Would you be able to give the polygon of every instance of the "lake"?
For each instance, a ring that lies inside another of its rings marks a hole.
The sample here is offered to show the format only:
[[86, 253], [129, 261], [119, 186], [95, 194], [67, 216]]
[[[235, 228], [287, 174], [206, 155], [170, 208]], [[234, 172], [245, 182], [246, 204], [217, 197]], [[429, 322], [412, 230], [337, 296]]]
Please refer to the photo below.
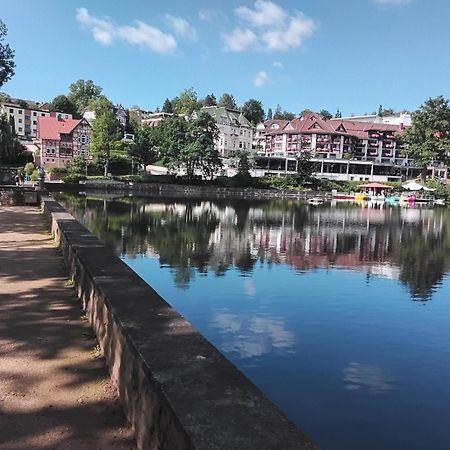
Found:
[[275, 403], [325, 450], [449, 450], [450, 441], [450, 210], [443, 208], [381, 208], [377, 205], [331, 204], [312, 206], [296, 201], [251, 201], [224, 199], [178, 199], [60, 194], [61, 203], [184, 316]]

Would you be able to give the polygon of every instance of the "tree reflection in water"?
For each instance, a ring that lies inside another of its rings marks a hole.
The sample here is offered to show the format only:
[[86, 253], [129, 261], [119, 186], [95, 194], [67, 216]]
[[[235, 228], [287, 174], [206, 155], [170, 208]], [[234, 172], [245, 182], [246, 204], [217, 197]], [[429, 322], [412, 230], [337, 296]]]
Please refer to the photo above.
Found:
[[315, 268], [334, 267], [364, 271], [369, 275], [397, 278], [407, 286], [414, 300], [426, 301], [431, 298], [433, 290], [450, 268], [450, 221], [448, 209], [428, 210], [424, 209], [408, 210], [397, 208], [386, 210], [362, 209], [355, 205], [341, 205], [312, 208], [297, 201], [271, 201], [156, 199], [129, 197], [109, 199], [61, 193], [60, 201], [97, 236], [119, 254], [131, 257], [146, 254], [158, 257], [161, 265], [169, 266], [173, 272], [174, 281], [178, 287], [186, 288], [197, 273], [212, 272], [219, 277], [232, 267], [244, 274], [251, 274], [257, 261], [270, 264], [287, 264], [301, 273]]

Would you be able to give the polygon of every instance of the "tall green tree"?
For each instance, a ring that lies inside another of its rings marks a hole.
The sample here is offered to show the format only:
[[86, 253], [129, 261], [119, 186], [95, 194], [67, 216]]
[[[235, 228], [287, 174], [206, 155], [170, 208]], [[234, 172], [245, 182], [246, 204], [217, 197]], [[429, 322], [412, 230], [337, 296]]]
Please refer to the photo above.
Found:
[[145, 125], [138, 129], [135, 135], [135, 140], [133, 144], [129, 146], [128, 151], [129, 155], [137, 160], [141, 164], [144, 166], [144, 172], [147, 172], [146, 166], [153, 163], [157, 159], [158, 141], [158, 132], [157, 128], [152, 127]]
[[215, 121], [209, 114], [201, 113], [197, 118], [189, 122], [180, 117], [174, 117], [163, 122], [156, 128], [159, 135], [158, 142], [160, 149], [160, 154], [165, 165], [171, 170], [182, 169], [184, 170], [188, 179], [193, 180], [197, 171], [201, 171], [204, 176], [211, 177], [222, 165], [219, 154], [214, 145], [218, 135], [218, 129]]
[[0, 87], [4, 85], [14, 74], [15, 65], [14, 58], [15, 52], [10, 48], [9, 44], [5, 43], [4, 40], [7, 34], [7, 28], [3, 21], [0, 18]]
[[219, 100], [218, 105], [218, 106], [227, 108], [228, 109], [232, 109], [236, 110], [237, 109], [237, 105], [233, 95], [228, 93], [224, 93]]
[[78, 115], [81, 117], [84, 111], [88, 105], [90, 101], [100, 96], [102, 91], [101, 87], [94, 84], [92, 80], [86, 80], [80, 79], [73, 83], [69, 87], [69, 93], [68, 97], [73, 103], [76, 107]]
[[324, 119], [328, 120], [334, 117], [333, 116], [329, 111], [327, 111], [329, 110], [323, 109], [319, 111], [319, 113]]
[[110, 109], [106, 109], [97, 114], [92, 124], [92, 135], [90, 147], [90, 151], [97, 163], [103, 166], [105, 176], [107, 175], [110, 161], [113, 150], [121, 145], [121, 140], [122, 134], [120, 125], [113, 113]]
[[264, 117], [265, 115], [263, 107], [261, 102], [257, 100], [253, 99], [249, 99], [242, 107], [242, 112], [245, 117], [255, 126], [259, 123], [264, 121]]
[[216, 98], [214, 94], [208, 94], [203, 100], [202, 102], [203, 106], [207, 107], [212, 106], [217, 106], [217, 102]]
[[162, 108], [162, 112], [167, 113], [173, 113], [173, 110], [172, 103], [167, 97], [164, 103]]
[[342, 118], [342, 114], [339, 108], [338, 108], [335, 115], [335, 118]]
[[77, 109], [73, 102], [65, 95], [58, 95], [50, 102], [49, 106], [49, 110], [55, 112], [60, 112], [68, 114], [77, 115]]
[[196, 91], [192, 88], [186, 89], [180, 93], [180, 95], [174, 99], [174, 105], [173, 109], [176, 114], [191, 115], [195, 111], [201, 109], [201, 104], [198, 100]]
[[416, 111], [412, 115], [412, 126], [406, 129], [403, 139], [406, 144], [406, 152], [422, 169], [422, 178], [426, 179], [427, 166], [434, 161], [440, 161], [447, 162], [449, 158], [450, 142], [450, 112], [449, 101], [442, 96], [429, 99]]
[[107, 111], [113, 111], [113, 106], [112, 102], [105, 96], [102, 95], [90, 100], [87, 106], [89, 110], [94, 111], [96, 115], [100, 115]]
[[272, 120], [273, 118], [273, 113], [271, 108], [268, 108], [266, 116], [266, 120]]
[[17, 138], [14, 131], [14, 120], [10, 121], [6, 115], [0, 114], [0, 163], [8, 164], [12, 164], [22, 162], [23, 158], [23, 151], [24, 149]]
[[312, 177], [314, 170], [314, 164], [311, 159], [312, 159], [312, 153], [308, 151], [302, 151], [298, 154], [297, 161], [297, 179], [299, 183], [304, 183], [310, 181]]

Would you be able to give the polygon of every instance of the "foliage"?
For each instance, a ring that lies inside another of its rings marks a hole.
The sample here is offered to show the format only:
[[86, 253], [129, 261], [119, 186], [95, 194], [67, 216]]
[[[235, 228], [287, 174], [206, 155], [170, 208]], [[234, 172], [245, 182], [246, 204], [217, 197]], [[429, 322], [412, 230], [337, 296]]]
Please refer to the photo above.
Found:
[[237, 167], [237, 173], [234, 178], [237, 183], [242, 186], [249, 186], [252, 182], [252, 178], [250, 172], [251, 165], [248, 157], [248, 153], [244, 151], [239, 151], [234, 154], [238, 158]]
[[24, 167], [24, 169], [25, 175], [30, 176], [34, 172], [35, 168], [34, 164], [32, 162], [28, 162]]
[[33, 181], [37, 181], [39, 178], [39, 174], [38, 170], [34, 170], [31, 174], [30, 176], [30, 180]]
[[91, 100], [90, 100], [87, 106], [90, 111], [94, 111], [96, 115], [100, 115], [108, 111], [113, 111], [113, 105], [111, 101], [105, 96], [101, 95]]
[[428, 99], [412, 116], [412, 126], [407, 128], [403, 136], [403, 140], [407, 145], [405, 151], [416, 163], [423, 168], [423, 176], [425, 179], [426, 171], [426, 167], [433, 161], [442, 161], [446, 162], [448, 159], [448, 151], [450, 147], [450, 111], [449, 102], [442, 96]]
[[87, 162], [83, 156], [77, 154], [67, 166], [67, 172], [70, 174], [83, 174], [86, 172], [86, 168]]
[[228, 93], [224, 93], [219, 100], [218, 105], [218, 106], [228, 108], [226, 109], [231, 109], [235, 110], [237, 109], [237, 105], [233, 95]]
[[78, 174], [70, 174], [62, 178], [62, 181], [65, 183], [76, 184], [80, 182], [78, 181], [86, 180], [86, 178], [84, 175]]
[[264, 117], [265, 115], [263, 107], [260, 101], [253, 99], [249, 99], [242, 107], [242, 113], [255, 127], [259, 123], [264, 121]]
[[305, 183], [310, 181], [312, 177], [314, 170], [314, 165], [311, 160], [312, 156], [311, 152], [303, 151], [298, 154], [297, 160], [297, 178], [300, 183]]
[[185, 90], [177, 97], [173, 101], [173, 109], [175, 114], [191, 115], [195, 111], [201, 108], [201, 105], [197, 98], [197, 94], [195, 90], [191, 86], [191, 88]]
[[0, 18], [0, 87], [6, 83], [15, 73], [14, 52], [10, 47], [9, 44], [3, 42], [7, 34], [7, 28], [3, 21]]
[[117, 155], [112, 155], [109, 162], [109, 167], [108, 169], [111, 174], [118, 175], [125, 175], [130, 173], [131, 171], [131, 164], [130, 160], [126, 157]]
[[50, 174], [66, 174], [68, 173], [68, 169], [65, 167], [58, 167], [54, 166], [49, 168], [45, 170]]
[[68, 114], [72, 114], [74, 117], [77, 113], [76, 106], [66, 95], [58, 95], [50, 102], [49, 106], [49, 110], [55, 112], [60, 112]]
[[266, 120], [272, 120], [273, 118], [273, 113], [271, 108], [268, 108], [266, 116]]
[[342, 114], [339, 108], [338, 108], [335, 115], [335, 118], [342, 118]]
[[0, 163], [6, 163], [10, 164], [19, 163], [25, 162], [24, 147], [20, 143], [15, 134], [13, 124], [13, 119], [11, 123], [6, 115], [0, 115]]
[[167, 113], [173, 113], [173, 110], [172, 103], [167, 97], [164, 103], [162, 108], [162, 112]]
[[302, 116], [306, 114], [314, 112], [310, 109], [306, 108], [307, 109], [302, 110], [299, 115]]
[[259, 179], [258, 181], [261, 186], [269, 187], [270, 188], [284, 190], [292, 190], [299, 189], [300, 187], [297, 181], [294, 177], [289, 176], [285, 177], [271, 176], [267, 176]]
[[189, 180], [193, 180], [195, 175], [196, 171], [200, 171], [207, 176], [212, 176], [214, 172], [220, 168], [222, 164], [218, 153], [214, 146], [214, 143], [218, 135], [218, 129], [215, 121], [208, 113], [200, 113], [197, 119], [188, 122], [182, 118], [178, 117], [174, 117], [163, 122], [158, 127], [156, 140], [160, 148], [160, 154], [165, 165], [171, 170], [178, 169], [184, 169]]
[[144, 126], [137, 130], [134, 143], [128, 147], [128, 151], [129, 155], [136, 159], [140, 164], [144, 166], [144, 172], [146, 172], [146, 166], [153, 163], [157, 157], [157, 149], [159, 129], [144, 125]]
[[86, 80], [80, 79], [73, 83], [69, 87], [69, 93], [68, 98], [75, 106], [79, 115], [82, 116], [83, 112], [88, 105], [90, 101], [100, 96], [102, 89], [101, 87], [94, 84], [92, 80]]
[[324, 119], [328, 120], [333, 118], [333, 116], [328, 110], [324, 109], [323, 109], [319, 111], [319, 113]]
[[384, 110], [381, 104], [378, 109], [377, 113], [373, 113], [381, 117], [390, 116], [395, 114], [395, 113], [394, 109], [390, 108], [384, 108]]
[[217, 106], [217, 102], [216, 98], [214, 94], [208, 94], [203, 100], [202, 102], [203, 106], [207, 107], [210, 106]]
[[107, 176], [110, 157], [112, 152], [116, 146], [121, 144], [121, 131], [120, 126], [113, 112], [109, 109], [104, 109], [97, 115], [92, 124], [92, 135], [90, 147], [90, 152], [94, 157], [96, 162], [100, 164], [104, 167], [104, 175]]

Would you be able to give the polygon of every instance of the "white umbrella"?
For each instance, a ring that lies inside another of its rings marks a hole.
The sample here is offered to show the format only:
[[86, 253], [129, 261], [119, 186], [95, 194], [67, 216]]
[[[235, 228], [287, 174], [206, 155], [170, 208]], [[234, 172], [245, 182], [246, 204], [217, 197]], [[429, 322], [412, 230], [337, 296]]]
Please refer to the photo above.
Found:
[[403, 185], [403, 188], [407, 190], [414, 191], [424, 190], [425, 191], [435, 191], [435, 189], [429, 188], [420, 184], [413, 180]]

